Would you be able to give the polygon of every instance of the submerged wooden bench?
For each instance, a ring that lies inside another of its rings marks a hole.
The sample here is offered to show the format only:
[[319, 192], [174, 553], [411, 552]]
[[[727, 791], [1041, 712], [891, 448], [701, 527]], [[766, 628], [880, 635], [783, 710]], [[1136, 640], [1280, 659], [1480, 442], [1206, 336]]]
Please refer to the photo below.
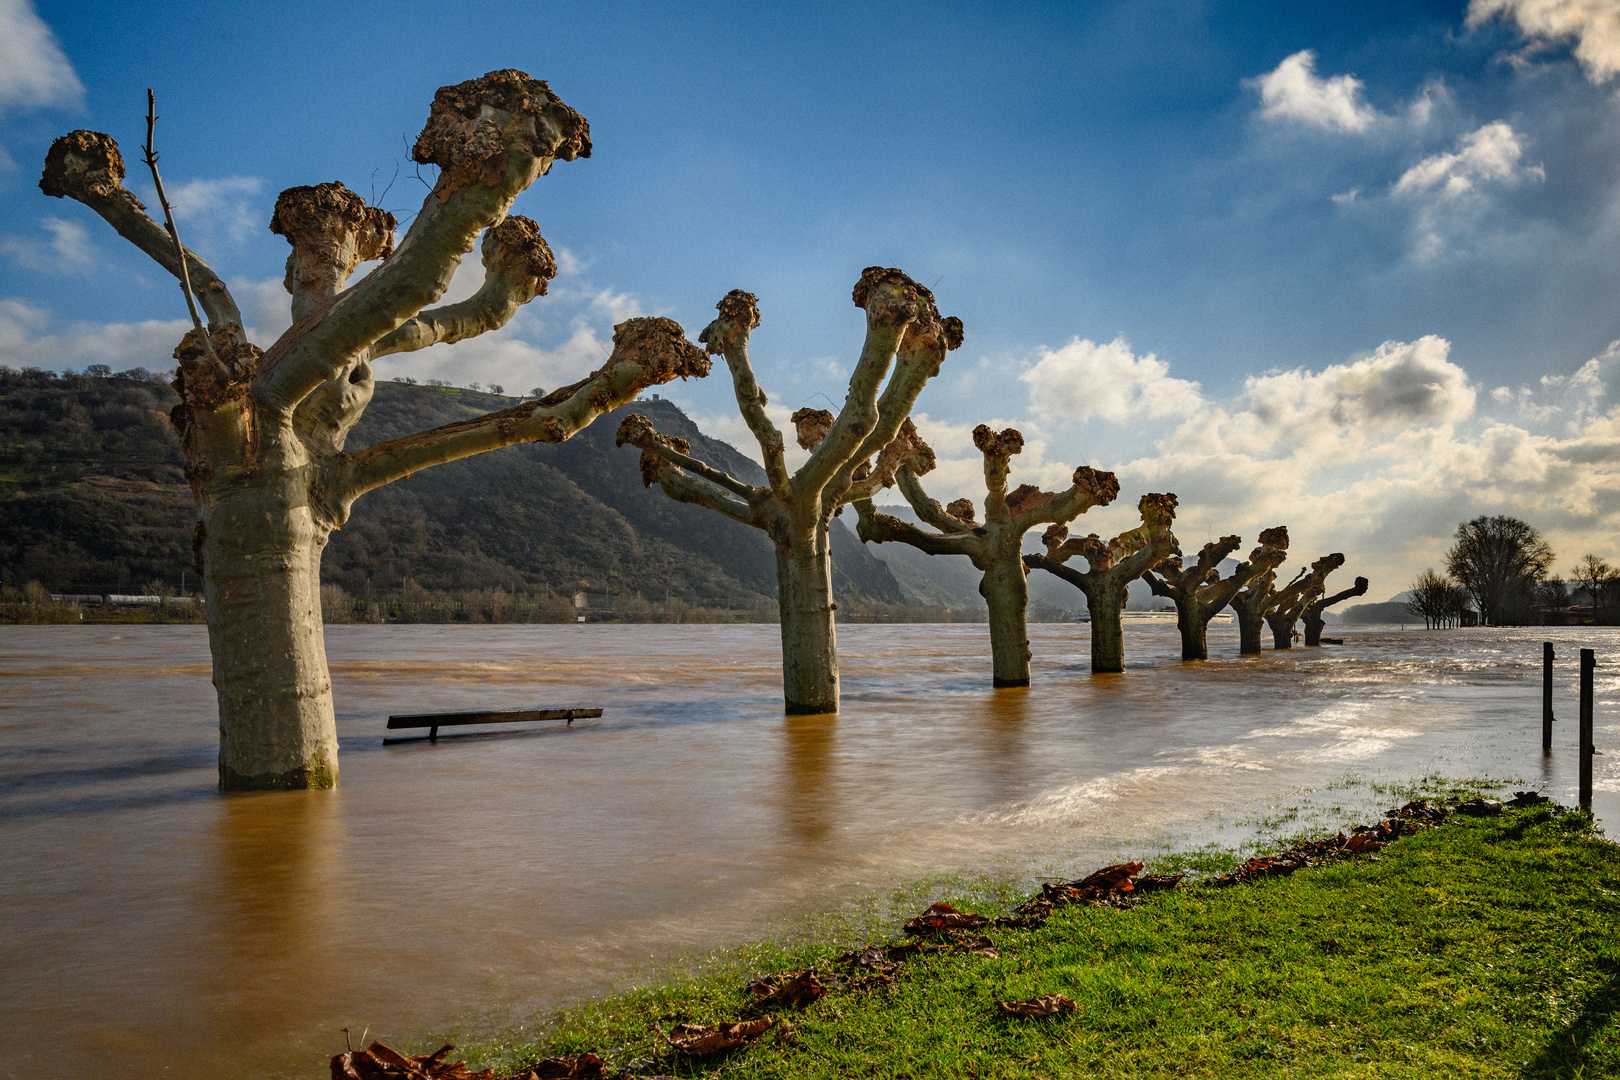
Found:
[[424, 739], [436, 742], [440, 727], [446, 727], [555, 720], [566, 720], [570, 728], [575, 719], [600, 718], [603, 712], [602, 708], [568, 708], [562, 709], [509, 710], [493, 711], [488, 710], [453, 712], [390, 715], [387, 724], [388, 730], [429, 728], [427, 736], [411, 736], [384, 740], [385, 744]]

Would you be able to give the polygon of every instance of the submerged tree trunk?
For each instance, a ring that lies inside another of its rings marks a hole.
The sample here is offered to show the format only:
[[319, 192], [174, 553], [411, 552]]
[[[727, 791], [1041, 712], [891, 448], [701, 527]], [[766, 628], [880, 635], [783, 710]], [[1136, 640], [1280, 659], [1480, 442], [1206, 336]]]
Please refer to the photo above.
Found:
[[1031, 677], [1031, 657], [1026, 624], [1028, 597], [1027, 575], [1020, 552], [1013, 548], [1010, 559], [1000, 558], [990, 562], [982, 578], [979, 590], [987, 602], [992, 651], [994, 687], [1028, 687]]
[[1264, 624], [1263, 616], [1234, 603], [1232, 609], [1236, 616], [1240, 631], [1240, 655], [1259, 655], [1262, 651], [1262, 631]]
[[1123, 641], [1122, 614], [1126, 603], [1128, 582], [1106, 582], [1095, 586], [1086, 593], [1091, 621], [1091, 668], [1094, 673], [1123, 673]]
[[1293, 646], [1294, 627], [1298, 617], [1291, 611], [1279, 611], [1266, 615], [1266, 621], [1273, 633], [1274, 649], [1280, 650], [1289, 649]]
[[337, 741], [320, 606], [320, 561], [328, 533], [315, 519], [304, 493], [301, 469], [265, 486], [210, 492], [202, 508], [202, 544], [207, 617], [220, 719], [219, 784], [226, 790], [330, 788], [338, 783]]
[[1208, 660], [1207, 629], [1209, 618], [1201, 604], [1191, 596], [1178, 601], [1178, 623], [1182, 644], [1182, 661]]
[[777, 549], [778, 594], [783, 660], [785, 709], [788, 714], [817, 714], [838, 712], [840, 691], [831, 582], [830, 544], [826, 527], [795, 534], [789, 550]]

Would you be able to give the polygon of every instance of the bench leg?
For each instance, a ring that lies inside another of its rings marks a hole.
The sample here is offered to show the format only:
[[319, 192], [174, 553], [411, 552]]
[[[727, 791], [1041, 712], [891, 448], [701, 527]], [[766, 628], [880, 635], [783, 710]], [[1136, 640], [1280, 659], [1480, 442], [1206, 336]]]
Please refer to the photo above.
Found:
[[438, 729], [438, 724], [430, 725], [429, 737], [431, 742], [436, 742]]

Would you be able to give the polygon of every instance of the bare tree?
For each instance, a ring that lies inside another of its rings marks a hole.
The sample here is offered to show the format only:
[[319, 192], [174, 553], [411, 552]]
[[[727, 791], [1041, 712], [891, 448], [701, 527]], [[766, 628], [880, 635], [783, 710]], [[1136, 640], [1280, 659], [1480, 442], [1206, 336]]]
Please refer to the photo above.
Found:
[[1536, 585], [1546, 576], [1555, 556], [1537, 529], [1520, 519], [1499, 515], [1480, 517], [1458, 526], [1453, 547], [1447, 553], [1448, 573], [1476, 602], [1481, 624], [1499, 626], [1527, 620]]
[[986, 490], [983, 526], [976, 524], [973, 503], [964, 497], [944, 507], [927, 495], [917, 478], [934, 468], [934, 452], [918, 441], [925, 454], [914, 453], [895, 473], [899, 489], [920, 519], [938, 532], [931, 532], [876, 510], [870, 499], [857, 502], [859, 538], [867, 542], [904, 542], [932, 555], [957, 554], [966, 555], [983, 575], [978, 589], [988, 605], [994, 687], [1028, 687], [1030, 679], [1030, 657], [1026, 621], [1028, 603], [1027, 570], [1022, 557], [1022, 539], [1029, 529], [1044, 523], [1066, 524], [1091, 508], [1109, 503], [1119, 494], [1116, 476], [1084, 466], [1074, 470], [1072, 487], [1060, 493], [1047, 492], [1027, 483], [1007, 492], [1010, 459], [1024, 447], [1021, 432], [1010, 428], [997, 433], [984, 424], [973, 430], [974, 444], [982, 452]]
[[1601, 623], [1613, 621], [1616, 593], [1620, 591], [1620, 574], [1606, 561], [1590, 553], [1582, 558], [1572, 570], [1571, 579], [1576, 586], [1587, 594], [1593, 610], [1594, 622]]
[[[590, 155], [588, 123], [540, 82], [508, 69], [437, 91], [412, 157], [441, 171], [405, 237], [394, 246], [394, 218], [336, 183], [290, 188], [278, 198], [271, 227], [292, 245], [285, 277], [294, 322], [264, 353], [245, 339], [240, 311], [221, 278], [152, 218], [122, 183], [125, 168], [116, 142], [105, 134], [77, 130], [52, 143], [40, 185], [45, 194], [82, 202], [189, 288], [209, 325], [187, 333], [176, 349], [178, 405], [172, 413], [200, 514], [193, 545], [202, 571], [220, 719], [219, 783], [229, 789], [330, 787], [338, 782], [337, 744], [320, 606], [320, 557], [330, 533], [344, 524], [356, 497], [425, 468], [519, 442], [560, 442], [649, 386], [708, 371], [708, 360], [670, 319], [634, 319], [615, 327], [613, 354], [601, 368], [578, 382], [510, 409], [346, 453], [345, 440], [373, 395], [373, 363], [382, 357], [481, 334], [504, 325], [523, 304], [543, 292], [556, 264], [532, 220], [507, 214], [515, 197], [559, 161]], [[432, 308], [481, 234], [484, 283], [465, 301]], [[356, 284], [346, 284], [359, 262], [380, 257], [381, 264]]]
[[747, 349], [750, 331], [760, 324], [755, 295], [735, 289], [717, 304], [719, 315], [699, 337], [711, 354], [725, 355], [740, 412], [763, 452], [767, 485], [749, 485], [691, 456], [686, 441], [661, 435], [643, 416], [630, 415], [620, 424], [618, 443], [639, 447], [644, 482], [658, 485], [673, 499], [707, 507], [767, 533], [775, 544], [783, 653], [785, 709], [792, 714], [836, 713], [839, 695], [828, 526], [833, 515], [845, 504], [863, 499], [892, 484], [895, 470], [916, 451], [914, 429], [902, 428], [920, 391], [939, 370], [947, 351], [961, 345], [963, 328], [958, 318], [940, 318], [931, 292], [897, 269], [867, 268], [852, 292], [855, 305], [866, 311], [867, 335], [840, 414], [803, 407], [792, 415], [798, 442], [811, 456], [794, 474], [787, 471], [783, 436], [766, 414], [766, 397], [755, 379]]
[[1240, 655], [1258, 655], [1262, 650], [1261, 632], [1266, 613], [1277, 595], [1275, 587], [1276, 569], [1284, 561], [1289, 544], [1289, 536], [1286, 526], [1277, 526], [1261, 532], [1259, 539], [1262, 548], [1272, 549], [1267, 555], [1268, 569], [1254, 576], [1231, 600], [1230, 605], [1238, 621], [1240, 633]]
[[1465, 591], [1448, 576], [1440, 574], [1429, 568], [1421, 572], [1411, 585], [1406, 606], [1410, 613], [1424, 619], [1426, 629], [1443, 628], [1460, 624], [1466, 605]]
[[1369, 580], [1364, 577], [1357, 577], [1352, 587], [1330, 596], [1318, 595], [1307, 603], [1302, 612], [1301, 618], [1305, 626], [1305, 646], [1319, 646], [1325, 623], [1323, 612], [1328, 608], [1350, 598], [1365, 595], [1369, 587]]
[[[1144, 524], [1104, 543], [1096, 533], [1077, 539], [1069, 539], [1066, 525], [1054, 524], [1041, 536], [1047, 553], [1024, 555], [1026, 566], [1045, 570], [1077, 587], [1086, 597], [1090, 616], [1092, 672], [1123, 672], [1123, 641], [1122, 618], [1129, 583], [1180, 550], [1171, 529], [1177, 504], [1176, 495], [1151, 493], [1139, 500], [1138, 508]], [[1089, 567], [1084, 573], [1064, 564], [1077, 554], [1086, 558]]]
[[1183, 660], [1208, 660], [1207, 627], [1214, 616], [1229, 604], [1238, 591], [1259, 575], [1270, 572], [1286, 557], [1286, 549], [1270, 547], [1263, 543], [1252, 551], [1249, 560], [1240, 564], [1229, 577], [1221, 580], [1219, 564], [1241, 545], [1241, 538], [1232, 534], [1204, 545], [1195, 564], [1184, 568], [1181, 556], [1171, 556], [1143, 575], [1154, 594], [1172, 599], [1177, 607]]
[[1333, 553], [1317, 560], [1307, 569], [1303, 569], [1289, 586], [1273, 595], [1264, 612], [1264, 616], [1273, 633], [1274, 649], [1288, 649], [1292, 647], [1296, 624], [1310, 603], [1325, 592], [1325, 577], [1344, 564], [1345, 556], [1341, 553]]

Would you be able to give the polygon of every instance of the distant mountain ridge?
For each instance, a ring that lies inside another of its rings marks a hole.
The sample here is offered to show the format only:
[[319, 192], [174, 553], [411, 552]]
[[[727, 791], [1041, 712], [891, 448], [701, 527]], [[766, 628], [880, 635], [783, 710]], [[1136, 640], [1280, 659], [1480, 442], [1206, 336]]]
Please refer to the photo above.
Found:
[[[764, 534], [698, 507], [681, 504], [641, 484], [637, 450], [612, 443], [621, 416], [633, 411], [646, 415], [662, 430], [689, 440], [707, 459], [747, 482], [763, 483], [763, 469], [732, 446], [704, 435], [671, 401], [646, 399], [603, 417], [564, 444], [514, 447], [427, 470], [358, 499], [348, 523], [331, 537], [323, 562], [323, 579], [361, 598], [395, 596], [408, 580], [421, 588], [454, 592], [478, 589], [589, 591], [734, 608], [767, 602], [775, 596], [774, 556]], [[53, 592], [102, 594], [187, 585], [196, 591], [190, 543], [195, 513], [167, 412], [178, 400], [168, 387], [140, 370], [109, 378], [0, 370], [0, 574], [9, 585], [38, 580]], [[469, 390], [383, 382], [349, 440], [351, 449], [512, 405], [512, 399]], [[834, 586], [837, 597], [905, 604], [916, 600], [838, 518], [833, 522]]]

